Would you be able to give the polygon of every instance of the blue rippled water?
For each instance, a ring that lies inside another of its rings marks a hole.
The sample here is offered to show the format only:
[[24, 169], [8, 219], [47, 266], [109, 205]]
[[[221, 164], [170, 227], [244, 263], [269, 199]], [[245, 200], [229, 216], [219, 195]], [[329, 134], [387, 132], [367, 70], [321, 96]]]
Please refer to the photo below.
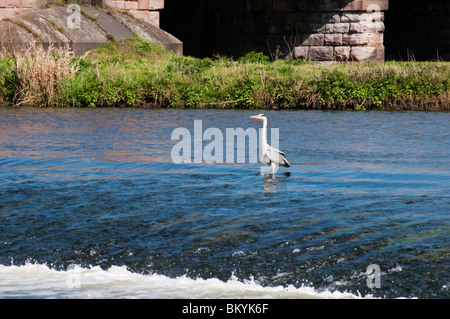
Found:
[[[260, 175], [260, 164], [251, 163], [195, 164], [174, 164], [171, 159], [172, 131], [178, 127], [192, 128], [195, 120], [203, 120], [203, 129], [214, 127], [221, 129], [258, 127], [262, 123], [248, 118], [259, 111], [204, 110], [86, 109], [0, 108], [0, 297], [70, 297], [148, 297], [153, 298], [188, 297], [270, 297], [281, 298], [370, 296], [388, 298], [402, 297], [449, 298], [450, 198], [450, 113], [267, 111], [269, 126], [280, 129], [280, 149], [284, 150], [292, 166], [280, 169], [275, 179]], [[380, 265], [381, 288], [368, 288], [366, 269], [371, 264]], [[67, 284], [75, 266], [82, 282], [75, 290]]]

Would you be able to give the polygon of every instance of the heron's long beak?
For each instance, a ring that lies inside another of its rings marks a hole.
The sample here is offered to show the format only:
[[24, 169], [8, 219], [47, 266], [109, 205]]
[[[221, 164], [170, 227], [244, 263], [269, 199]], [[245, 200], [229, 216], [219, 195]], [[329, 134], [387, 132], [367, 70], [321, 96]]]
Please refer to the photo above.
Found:
[[258, 116], [250, 116], [250, 118], [257, 119], [261, 118]]

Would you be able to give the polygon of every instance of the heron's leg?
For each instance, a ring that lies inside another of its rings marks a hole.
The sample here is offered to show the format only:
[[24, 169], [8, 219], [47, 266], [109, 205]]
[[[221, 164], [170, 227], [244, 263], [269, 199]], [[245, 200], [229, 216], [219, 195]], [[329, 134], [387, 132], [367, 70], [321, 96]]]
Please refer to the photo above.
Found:
[[275, 164], [273, 161], [270, 165], [270, 174], [272, 178], [274, 178], [275, 168]]

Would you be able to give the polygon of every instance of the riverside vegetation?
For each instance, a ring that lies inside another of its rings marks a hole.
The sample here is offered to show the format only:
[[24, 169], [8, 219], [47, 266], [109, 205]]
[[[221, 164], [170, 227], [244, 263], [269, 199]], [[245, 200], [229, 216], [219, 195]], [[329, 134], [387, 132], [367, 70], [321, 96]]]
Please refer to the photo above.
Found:
[[421, 62], [353, 63], [320, 64], [307, 61], [293, 60], [272, 60], [261, 53], [251, 52], [236, 60], [226, 57], [211, 59], [176, 55], [160, 46], [135, 37], [120, 42], [112, 41], [79, 57], [75, 56], [69, 49], [53, 48], [46, 50], [31, 48], [25, 52], [12, 54], [3, 54], [0, 59], [0, 104], [11, 105], [94, 107], [123, 106], [152, 106], [178, 108], [252, 108], [285, 109], [420, 110], [450, 110], [450, 62]]

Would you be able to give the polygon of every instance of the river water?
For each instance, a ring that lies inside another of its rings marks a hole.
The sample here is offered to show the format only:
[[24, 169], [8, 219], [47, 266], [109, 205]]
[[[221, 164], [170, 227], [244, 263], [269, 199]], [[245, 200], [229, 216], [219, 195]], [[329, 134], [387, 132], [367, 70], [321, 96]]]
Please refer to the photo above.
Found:
[[[202, 120], [202, 129], [216, 128], [225, 133], [226, 128], [259, 128], [262, 122], [248, 118], [261, 112], [238, 110], [82, 109], [0, 108], [0, 298], [323, 298], [396, 297], [448, 298], [450, 281], [450, 113], [332, 112], [310, 111], [265, 111], [271, 128], [279, 128], [279, 146], [291, 163], [289, 168], [281, 167], [274, 178], [261, 174], [260, 165], [247, 159], [245, 163], [173, 163], [170, 150], [179, 142], [170, 138], [174, 129], [184, 127], [193, 133], [194, 120]], [[375, 272], [368, 271], [369, 265], [375, 265]], [[204, 148], [211, 141], [203, 141]]]

